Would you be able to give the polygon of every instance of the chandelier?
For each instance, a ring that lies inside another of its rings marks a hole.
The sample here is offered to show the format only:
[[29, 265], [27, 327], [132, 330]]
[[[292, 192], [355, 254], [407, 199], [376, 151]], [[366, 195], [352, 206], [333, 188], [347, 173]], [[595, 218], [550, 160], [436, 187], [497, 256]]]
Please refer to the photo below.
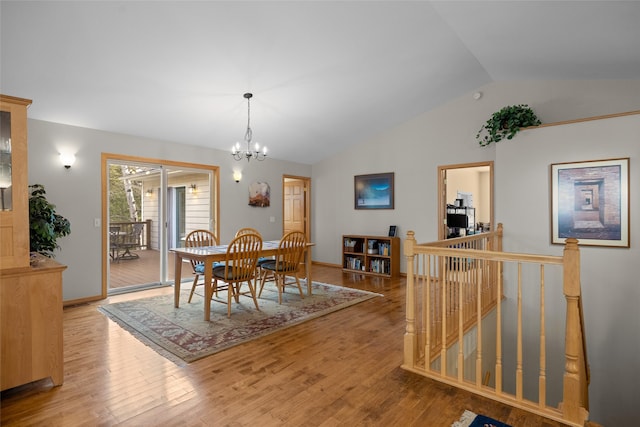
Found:
[[246, 93], [242, 96], [247, 99], [248, 112], [247, 127], [244, 139], [246, 145], [246, 149], [242, 151], [240, 142], [236, 142], [232, 149], [232, 155], [235, 160], [239, 161], [245, 158], [249, 162], [253, 157], [259, 161], [264, 160], [267, 156], [267, 148], [263, 147], [261, 152], [258, 143], [254, 143], [253, 150], [251, 145], [252, 139], [252, 131], [250, 125], [250, 100], [253, 96], [252, 93]]

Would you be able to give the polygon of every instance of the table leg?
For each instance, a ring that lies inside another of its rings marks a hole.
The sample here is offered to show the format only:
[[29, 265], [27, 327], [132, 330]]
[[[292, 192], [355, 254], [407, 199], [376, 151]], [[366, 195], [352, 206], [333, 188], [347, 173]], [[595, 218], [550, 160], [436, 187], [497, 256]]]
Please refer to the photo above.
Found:
[[204, 262], [204, 286], [205, 290], [204, 307], [204, 320], [209, 322], [210, 318], [210, 303], [212, 296], [213, 291], [211, 286], [212, 280], [212, 261], [207, 258]]
[[308, 295], [312, 295], [312, 287], [311, 266], [311, 247], [310, 248], [309, 246], [305, 252], [305, 269], [307, 285], [307, 293]]
[[181, 277], [182, 261], [182, 257], [179, 253], [175, 253], [174, 256], [174, 305], [177, 309], [179, 306], [180, 293]]

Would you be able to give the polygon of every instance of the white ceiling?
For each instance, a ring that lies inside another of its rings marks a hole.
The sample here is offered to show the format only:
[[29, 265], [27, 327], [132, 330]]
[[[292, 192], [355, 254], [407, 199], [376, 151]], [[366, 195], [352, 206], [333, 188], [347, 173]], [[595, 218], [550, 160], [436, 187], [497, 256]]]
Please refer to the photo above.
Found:
[[244, 136], [248, 111], [243, 93], [252, 91], [251, 118], [254, 140], [266, 144], [273, 158], [312, 164], [357, 142], [490, 82], [508, 80], [610, 79], [640, 79], [640, 1], [454, 1], [442, 2], [420, 1], [289, 1], [232, 1], [101, 1], [0, 1], [1, 26], [0, 92], [34, 100], [28, 115], [36, 119], [227, 150]]

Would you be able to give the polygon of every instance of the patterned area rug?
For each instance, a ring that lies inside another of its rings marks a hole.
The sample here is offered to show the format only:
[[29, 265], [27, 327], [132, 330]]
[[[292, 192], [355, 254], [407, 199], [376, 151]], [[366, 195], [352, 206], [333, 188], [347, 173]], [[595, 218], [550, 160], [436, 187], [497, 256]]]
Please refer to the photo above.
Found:
[[483, 415], [479, 415], [467, 410], [465, 410], [461, 417], [458, 421], [454, 422], [451, 427], [511, 427], [511, 426]]
[[[260, 311], [257, 311], [250, 297], [240, 297], [240, 304], [233, 302], [231, 318], [227, 318], [227, 309], [226, 304], [211, 302], [211, 320], [207, 323], [203, 318], [203, 295], [196, 292], [191, 303], [187, 303], [190, 286], [185, 286], [181, 296], [179, 309], [174, 307], [173, 293], [170, 294], [99, 306], [99, 310], [143, 342], [165, 357], [177, 363], [185, 362], [189, 363], [231, 347], [272, 333], [359, 303], [380, 295], [373, 293], [316, 282], [312, 282], [312, 295], [301, 299], [297, 289], [289, 287], [283, 295], [283, 305], [278, 304], [278, 294], [275, 286], [267, 284], [258, 300]], [[219, 296], [226, 299], [226, 291]], [[306, 292], [306, 283], [303, 287]]]

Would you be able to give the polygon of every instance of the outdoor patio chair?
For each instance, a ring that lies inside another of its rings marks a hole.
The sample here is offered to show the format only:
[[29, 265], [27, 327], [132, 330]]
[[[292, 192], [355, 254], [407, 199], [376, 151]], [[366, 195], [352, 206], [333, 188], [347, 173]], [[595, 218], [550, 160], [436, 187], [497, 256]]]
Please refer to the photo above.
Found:
[[114, 237], [111, 243], [112, 258], [116, 261], [138, 259], [139, 255], [130, 251], [141, 247], [141, 236], [145, 223], [133, 223], [130, 230], [127, 232], [119, 231], [110, 237]]

